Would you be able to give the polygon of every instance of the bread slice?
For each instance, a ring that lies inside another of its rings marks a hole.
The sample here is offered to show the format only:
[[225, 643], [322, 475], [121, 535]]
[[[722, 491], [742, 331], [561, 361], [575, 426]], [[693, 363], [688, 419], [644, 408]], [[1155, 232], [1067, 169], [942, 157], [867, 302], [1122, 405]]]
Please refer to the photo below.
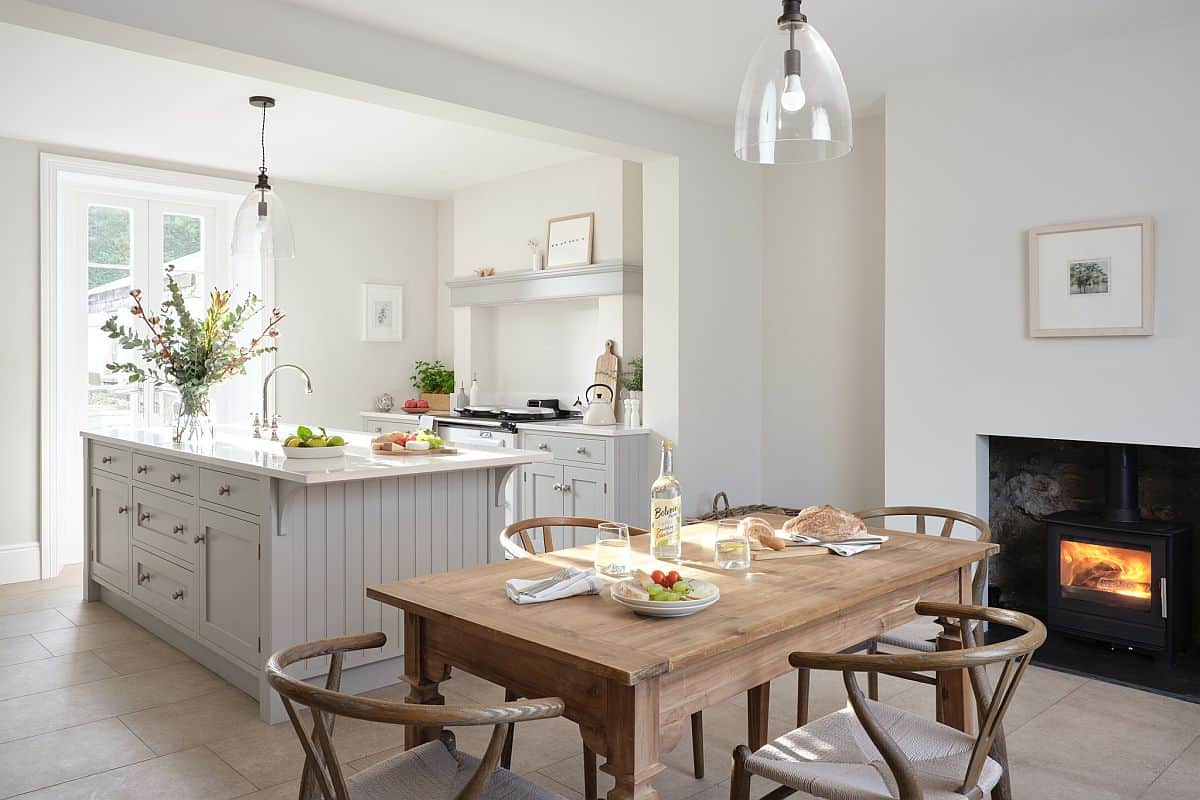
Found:
[[783, 525], [783, 529], [788, 532], [812, 537], [824, 542], [837, 542], [859, 537], [867, 533], [867, 527], [860, 518], [844, 510], [828, 505], [806, 507], [795, 517], [789, 520]]

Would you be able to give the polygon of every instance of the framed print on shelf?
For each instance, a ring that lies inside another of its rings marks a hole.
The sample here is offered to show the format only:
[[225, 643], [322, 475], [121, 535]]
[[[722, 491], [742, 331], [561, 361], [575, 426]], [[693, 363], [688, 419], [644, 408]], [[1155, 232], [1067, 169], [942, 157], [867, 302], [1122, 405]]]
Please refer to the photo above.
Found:
[[551, 219], [548, 223], [546, 258], [545, 269], [582, 266], [591, 265], [593, 258], [594, 211], [584, 214], [580, 214]]
[[363, 284], [362, 292], [363, 306], [363, 317], [362, 340], [376, 342], [394, 342], [403, 340], [403, 297], [404, 287], [400, 285]]
[[1029, 307], [1029, 336], [1034, 337], [1141, 336], [1153, 334], [1155, 275], [1154, 252], [1155, 233], [1153, 217], [1136, 217], [1032, 228], [1028, 233]]

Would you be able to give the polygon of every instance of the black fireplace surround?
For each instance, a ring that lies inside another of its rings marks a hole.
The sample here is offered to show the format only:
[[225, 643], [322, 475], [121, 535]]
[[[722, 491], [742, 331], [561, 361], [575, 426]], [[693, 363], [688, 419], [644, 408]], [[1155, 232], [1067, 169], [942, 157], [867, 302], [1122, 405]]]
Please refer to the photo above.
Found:
[[1191, 531], [1188, 525], [1142, 519], [1138, 509], [1138, 481], [1137, 450], [1129, 445], [1109, 445], [1107, 456], [1108, 507], [1102, 512], [1064, 511], [1046, 516], [1047, 626], [1069, 636], [1086, 638], [1149, 653], [1170, 663], [1189, 644], [1191, 629]]

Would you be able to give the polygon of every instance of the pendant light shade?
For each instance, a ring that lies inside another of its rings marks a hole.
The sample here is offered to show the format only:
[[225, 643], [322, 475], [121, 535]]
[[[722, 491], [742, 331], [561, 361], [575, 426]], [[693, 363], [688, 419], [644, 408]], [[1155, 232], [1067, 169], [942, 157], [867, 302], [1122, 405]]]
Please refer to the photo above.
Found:
[[276, 105], [273, 97], [255, 96], [248, 99], [251, 105], [262, 110], [262, 125], [261, 134], [262, 162], [256, 184], [249, 192], [239, 208], [235, 220], [232, 247], [233, 254], [257, 257], [264, 254], [274, 260], [289, 260], [295, 257], [294, 237], [290, 219], [282, 202], [270, 185], [266, 167], [265, 138], [266, 110]]
[[834, 159], [849, 153], [853, 144], [852, 118], [849, 97], [840, 67], [824, 39], [799, 10], [799, 0], [783, 0], [784, 12], [758, 49], [744, 78], [735, 123], [735, 156], [745, 161], [762, 164], [799, 163]]

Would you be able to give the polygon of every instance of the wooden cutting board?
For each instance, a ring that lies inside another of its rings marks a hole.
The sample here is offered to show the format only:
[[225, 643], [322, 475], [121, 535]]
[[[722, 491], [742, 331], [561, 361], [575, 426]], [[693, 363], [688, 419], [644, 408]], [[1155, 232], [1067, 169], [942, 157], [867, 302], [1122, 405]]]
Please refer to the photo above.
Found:
[[[612, 391], [612, 403], [615, 418], [620, 419], [619, 410], [619, 397], [618, 378], [620, 367], [619, 357], [615, 354], [615, 340], [606, 340], [604, 352], [597, 358], [593, 383], [607, 385]], [[591, 398], [586, 398], [589, 403]]]

